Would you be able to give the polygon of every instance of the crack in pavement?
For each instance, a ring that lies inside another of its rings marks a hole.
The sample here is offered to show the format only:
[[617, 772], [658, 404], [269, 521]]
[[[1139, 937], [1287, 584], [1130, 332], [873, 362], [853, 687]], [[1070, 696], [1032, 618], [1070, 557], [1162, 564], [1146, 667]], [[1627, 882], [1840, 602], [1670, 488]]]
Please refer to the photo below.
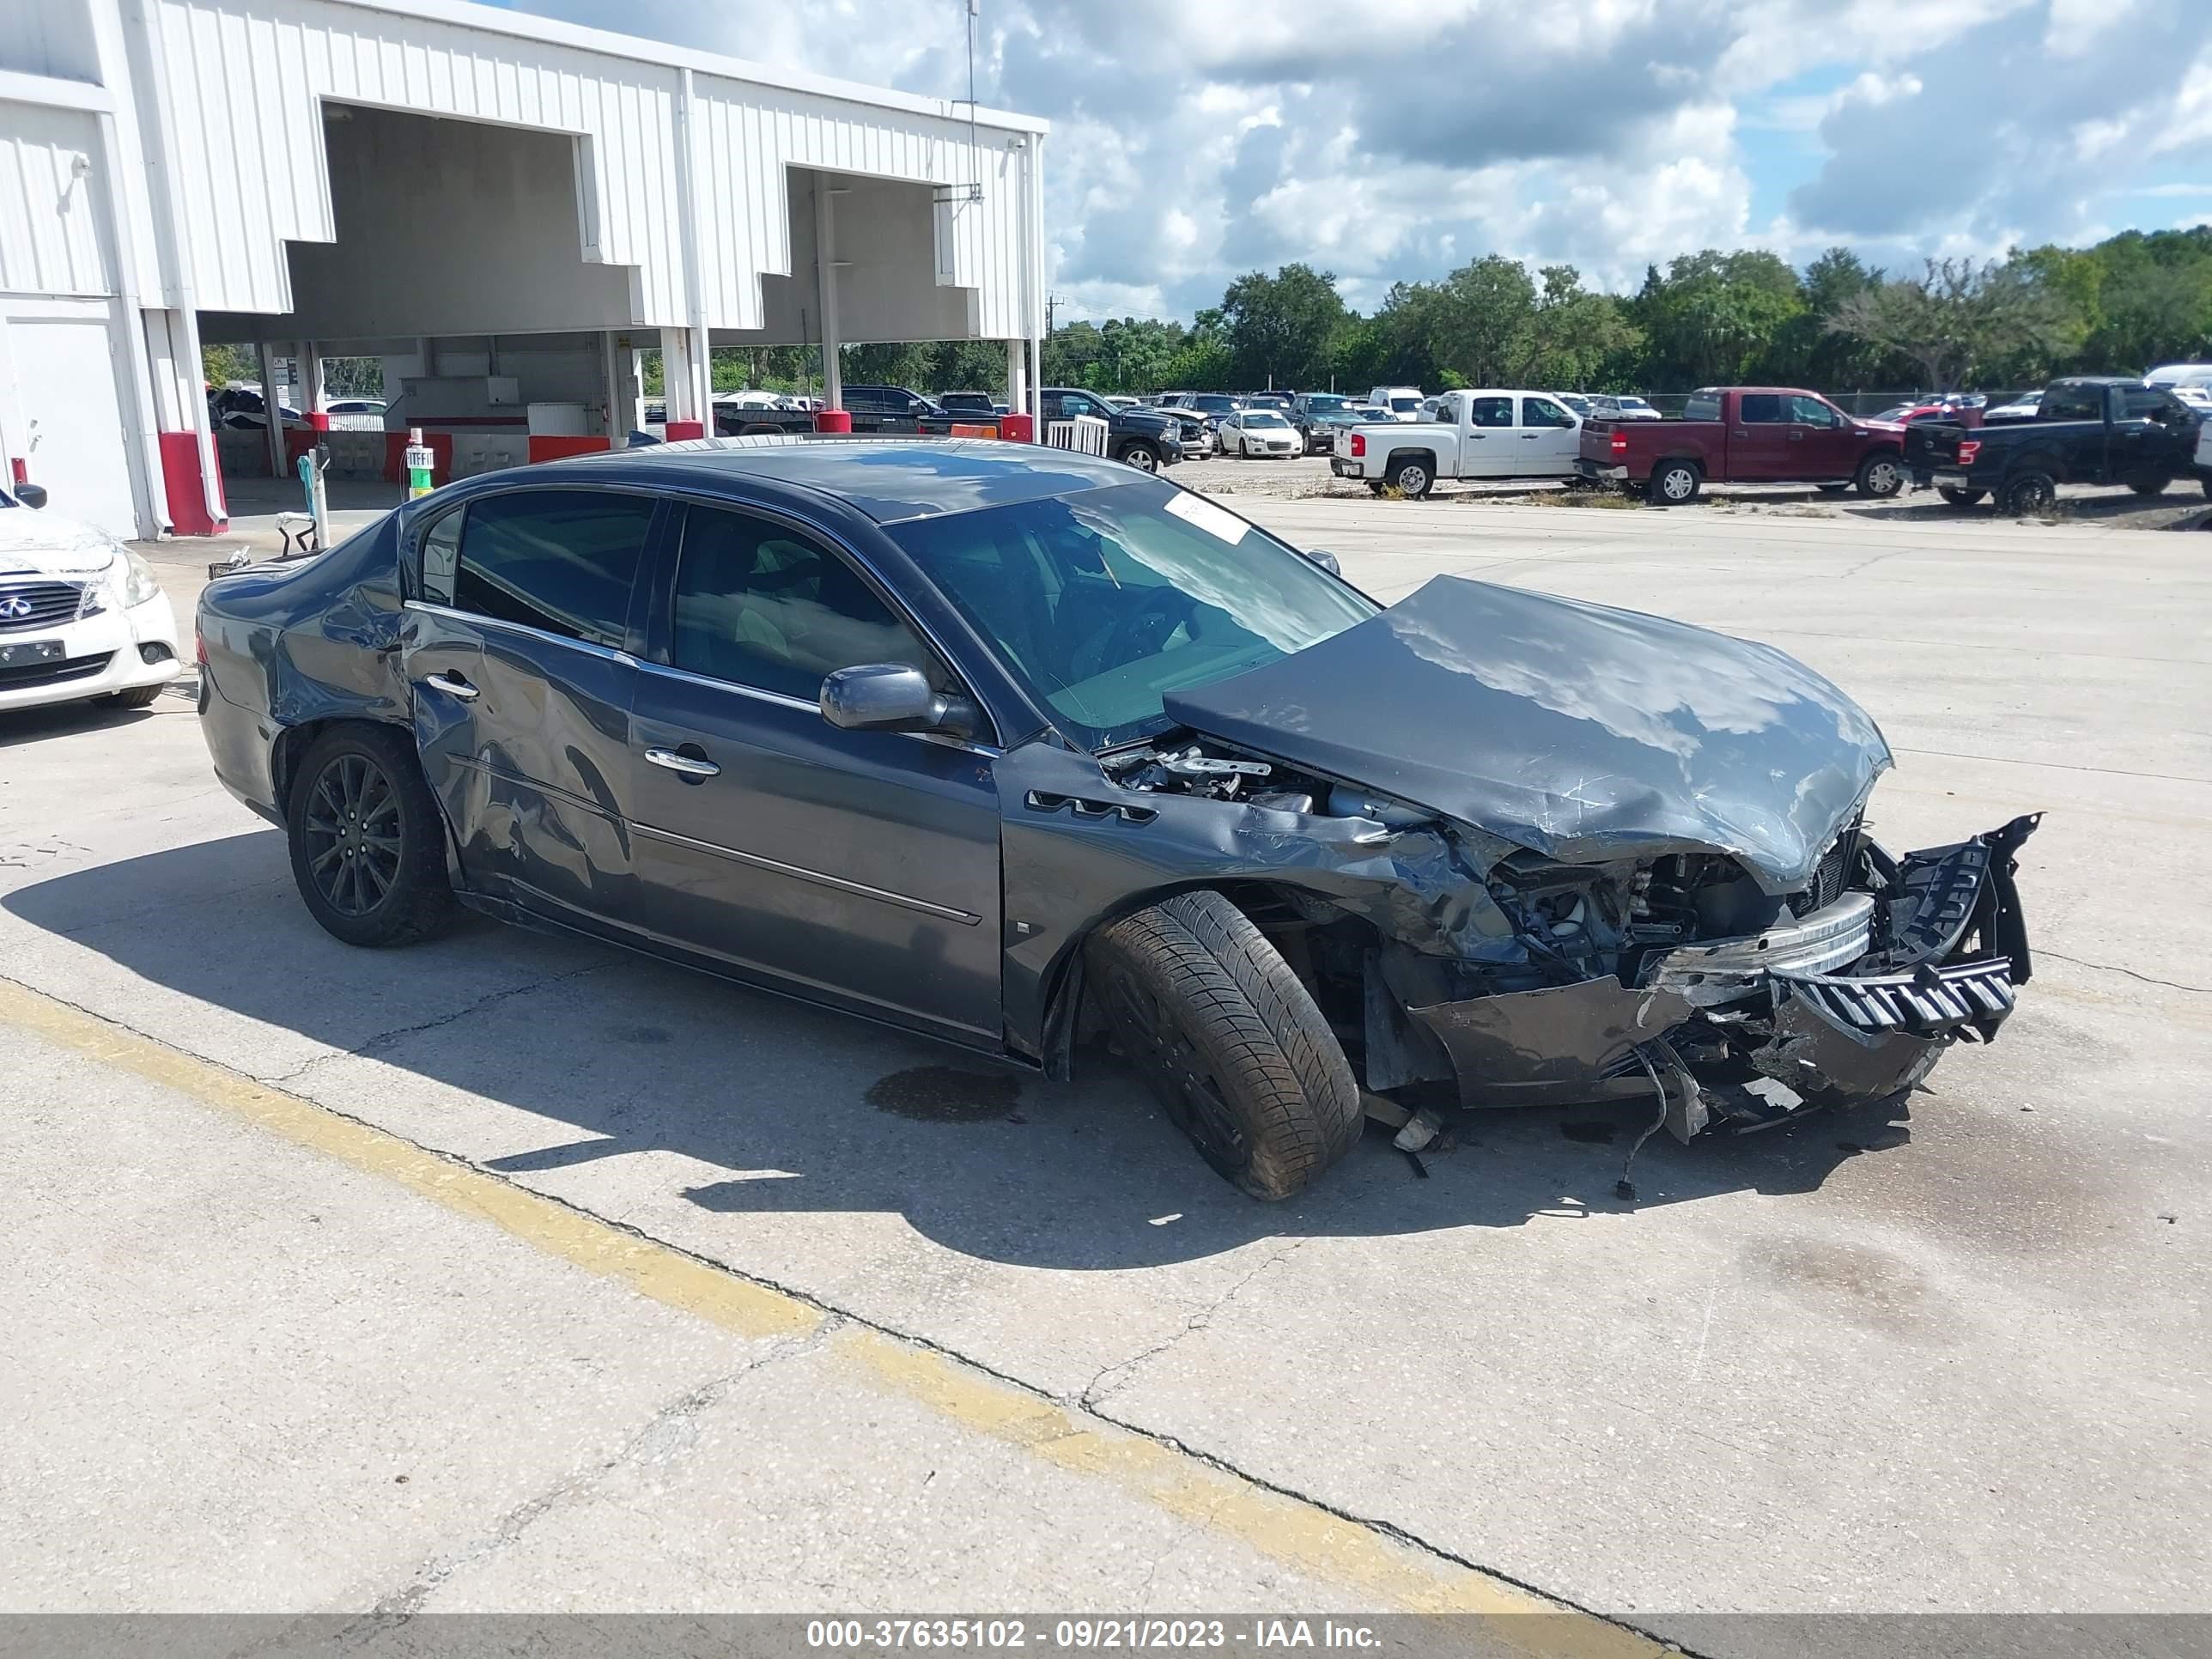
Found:
[[[1103, 1368], [1073, 1401], [1077, 1409], [1091, 1411], [1097, 1404], [1133, 1380], [1135, 1370], [1170, 1350], [1195, 1332], [1204, 1328], [1252, 1282], [1313, 1240], [1309, 1233], [1267, 1256], [1218, 1297], [1185, 1320], [1182, 1328], [1170, 1336], [1131, 1357]], [[1113, 1384], [1107, 1385], [1107, 1378], [1122, 1373]]]
[[590, 1492], [622, 1468], [650, 1462], [663, 1455], [672, 1431], [722, 1402], [741, 1381], [766, 1367], [812, 1351], [845, 1322], [831, 1318], [803, 1337], [781, 1339], [738, 1369], [687, 1390], [656, 1410], [608, 1455], [586, 1468], [574, 1470], [499, 1516], [489, 1529], [457, 1547], [428, 1556], [402, 1585], [376, 1601], [368, 1612], [337, 1633], [336, 1643], [349, 1645], [414, 1618], [431, 1595], [460, 1571], [491, 1560], [514, 1547], [542, 1517]]
[[2124, 966], [2091, 961], [2038, 945], [2033, 954], [2093, 969], [2126, 976], [2142, 983], [2200, 995], [2212, 995], [2212, 987], [2195, 984], [2156, 977]]
[[410, 1036], [447, 1026], [512, 999], [620, 965], [619, 958], [580, 967], [485, 994], [459, 1008], [416, 1024], [381, 1032], [352, 1047], [320, 1054], [285, 1073], [259, 1076], [258, 1080], [275, 1085], [292, 1082], [316, 1067], [340, 1059], [372, 1056]]

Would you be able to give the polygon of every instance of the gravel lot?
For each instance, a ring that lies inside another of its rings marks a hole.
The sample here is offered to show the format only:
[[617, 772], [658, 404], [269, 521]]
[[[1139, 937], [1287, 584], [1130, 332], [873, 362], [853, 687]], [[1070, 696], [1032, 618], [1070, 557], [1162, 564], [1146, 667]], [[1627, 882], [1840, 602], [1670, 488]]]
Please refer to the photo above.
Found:
[[[1991, 522], [2000, 516], [1988, 506], [1962, 513], [1940, 502], [1932, 491], [1909, 492], [1889, 501], [1872, 501], [1851, 493], [1832, 496], [1808, 486], [1779, 485], [1710, 485], [1699, 507], [1664, 510], [1775, 513], [1814, 518], [1847, 517], [1968, 525]], [[1186, 488], [1224, 496], [1279, 499], [1333, 498], [1356, 501], [1372, 499], [1363, 483], [1334, 477], [1327, 458], [1318, 455], [1288, 460], [1249, 460], [1217, 457], [1180, 464], [1167, 475]], [[2058, 510], [2043, 522], [2106, 524], [2158, 530], [2212, 517], [2212, 508], [2197, 486], [2183, 483], [2148, 502], [2124, 489], [2062, 486]], [[1431, 501], [1525, 505], [1549, 509], [1588, 507], [1589, 500], [1580, 493], [1517, 483], [1446, 483], [1437, 485]], [[1607, 495], [1607, 505], [1618, 504], [1619, 497]]]

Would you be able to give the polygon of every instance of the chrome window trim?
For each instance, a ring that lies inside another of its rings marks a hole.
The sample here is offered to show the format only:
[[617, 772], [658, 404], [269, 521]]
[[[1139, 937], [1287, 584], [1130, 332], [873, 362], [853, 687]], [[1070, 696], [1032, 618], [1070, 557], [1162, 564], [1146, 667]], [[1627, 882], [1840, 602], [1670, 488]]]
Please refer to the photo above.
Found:
[[568, 635], [426, 600], [410, 599], [403, 601], [403, 609], [418, 611], [500, 631], [558, 644], [605, 659], [635, 666], [645, 665], [627, 652]]
[[[818, 703], [642, 659], [622, 651], [522, 624], [422, 600], [404, 600], [402, 608], [447, 617], [461, 622], [568, 647], [644, 672], [795, 710], [820, 714]], [[1003, 755], [1003, 748], [936, 732], [902, 732], [896, 735], [956, 748], [990, 759]]]
[[981, 915], [931, 902], [708, 842], [634, 821], [630, 826], [637, 835], [728, 859], [754, 867], [830, 887], [839, 890], [878, 900], [969, 927], [981, 925]]

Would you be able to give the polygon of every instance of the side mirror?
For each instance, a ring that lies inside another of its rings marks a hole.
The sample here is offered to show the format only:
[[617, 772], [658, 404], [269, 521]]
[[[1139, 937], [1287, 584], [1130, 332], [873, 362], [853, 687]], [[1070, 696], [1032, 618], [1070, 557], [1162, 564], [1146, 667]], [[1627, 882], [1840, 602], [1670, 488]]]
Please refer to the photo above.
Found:
[[841, 729], [939, 732], [963, 737], [969, 735], [979, 723], [975, 708], [964, 699], [938, 694], [921, 670], [902, 663], [855, 665], [834, 672], [823, 680], [818, 703], [824, 720]]
[[1333, 575], [1340, 577], [1342, 574], [1340, 560], [1330, 551], [1317, 550], [1301, 550], [1303, 556]]
[[15, 485], [13, 492], [16, 499], [22, 506], [34, 509], [42, 508], [46, 505], [49, 498], [47, 490], [42, 486], [28, 483]]

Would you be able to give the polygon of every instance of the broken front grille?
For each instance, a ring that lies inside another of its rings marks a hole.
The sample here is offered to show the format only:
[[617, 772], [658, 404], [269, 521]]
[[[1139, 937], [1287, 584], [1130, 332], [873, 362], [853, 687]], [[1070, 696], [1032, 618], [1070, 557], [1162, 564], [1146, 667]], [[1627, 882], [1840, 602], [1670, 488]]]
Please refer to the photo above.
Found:
[[31, 582], [0, 582], [0, 633], [68, 624], [76, 622], [83, 600], [84, 583], [42, 580]]
[[1856, 1030], [1874, 1033], [1899, 1030], [1930, 1036], [1971, 1022], [1990, 1029], [2010, 1012], [2015, 1000], [2009, 962], [1997, 958], [1868, 977], [1847, 977], [1812, 975], [1777, 975], [1778, 982], [1791, 994], [1802, 996], [1832, 1018]]

